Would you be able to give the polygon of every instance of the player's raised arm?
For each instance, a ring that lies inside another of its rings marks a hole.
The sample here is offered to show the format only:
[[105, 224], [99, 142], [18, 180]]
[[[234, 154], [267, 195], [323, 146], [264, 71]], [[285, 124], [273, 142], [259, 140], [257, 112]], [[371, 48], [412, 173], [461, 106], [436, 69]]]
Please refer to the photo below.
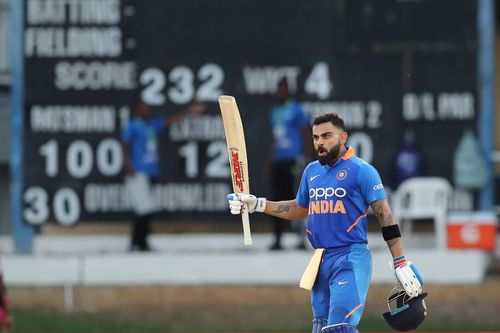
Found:
[[179, 113], [172, 115], [170, 115], [164, 118], [165, 126], [169, 126], [173, 124], [178, 123], [184, 120], [189, 117], [195, 116], [205, 112], [206, 107], [205, 103], [195, 102], [190, 105], [183, 111]]
[[246, 203], [248, 206], [249, 213], [258, 212], [262, 212], [267, 214], [273, 216], [288, 220], [296, 220], [305, 218], [308, 212], [307, 208], [300, 206], [295, 200], [279, 201], [269, 201], [265, 198], [258, 198], [251, 194], [237, 193], [228, 194], [229, 207], [233, 215], [238, 215], [242, 213]]

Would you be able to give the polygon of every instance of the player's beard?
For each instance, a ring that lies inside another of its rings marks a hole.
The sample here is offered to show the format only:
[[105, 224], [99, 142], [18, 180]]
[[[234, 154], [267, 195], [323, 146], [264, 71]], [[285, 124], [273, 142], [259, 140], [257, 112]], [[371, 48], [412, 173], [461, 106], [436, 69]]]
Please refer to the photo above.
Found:
[[[319, 147], [317, 150], [318, 156], [318, 161], [319, 161], [321, 165], [327, 165], [325, 164], [332, 165], [338, 158], [338, 157], [340, 150], [340, 142], [339, 144], [331, 148], [329, 151], [323, 147]], [[323, 156], [318, 155], [321, 152], [326, 150], [327, 154]]]

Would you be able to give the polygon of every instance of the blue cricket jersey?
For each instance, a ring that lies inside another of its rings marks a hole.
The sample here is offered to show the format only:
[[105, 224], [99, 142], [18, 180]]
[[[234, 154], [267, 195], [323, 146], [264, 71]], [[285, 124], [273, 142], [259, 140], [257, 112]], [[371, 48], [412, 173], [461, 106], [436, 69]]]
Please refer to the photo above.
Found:
[[164, 119], [157, 117], [151, 117], [145, 120], [138, 118], [132, 118], [123, 130], [121, 136], [123, 141], [129, 144], [130, 148], [129, 152], [133, 167], [137, 171], [145, 173], [151, 177], [159, 177], [158, 138], [158, 134], [167, 127], [166, 126]]
[[332, 166], [322, 165], [317, 161], [310, 163], [304, 171], [298, 191], [296, 201], [300, 206], [308, 208], [307, 235], [311, 245], [315, 248], [333, 248], [345, 246], [357, 243], [367, 243], [367, 210], [371, 203], [386, 197], [380, 175], [374, 167], [365, 161], [355, 156], [355, 150], [350, 146], [345, 154]]
[[271, 115], [271, 123], [275, 140], [274, 161], [295, 160], [303, 151], [303, 147], [302, 128], [310, 125], [309, 119], [302, 107], [300, 103], [289, 99], [284, 105], [279, 105], [272, 108]]

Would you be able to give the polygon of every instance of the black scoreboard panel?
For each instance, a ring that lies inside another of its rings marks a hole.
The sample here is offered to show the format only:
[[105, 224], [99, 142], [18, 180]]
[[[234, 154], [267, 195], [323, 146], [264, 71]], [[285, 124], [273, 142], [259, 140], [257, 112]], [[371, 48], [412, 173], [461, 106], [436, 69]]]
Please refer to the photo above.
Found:
[[447, 0], [398, 1], [382, 0], [358, 0], [354, 1], [337, 2], [345, 4], [345, 17], [347, 33], [346, 43], [365, 45], [375, 44], [416, 43], [455, 43], [476, 42], [476, 1], [459, 1], [455, 2]]
[[477, 116], [476, 2], [447, 0], [431, 1], [316, 1], [194, 0], [187, 1], [77, 0], [26, 0], [25, 7], [24, 191], [24, 220], [35, 225], [50, 221], [70, 226], [76, 222], [122, 220], [130, 214], [130, 202], [123, 189], [123, 164], [119, 132], [132, 114], [128, 104], [138, 95], [151, 105], [156, 115], [168, 115], [181, 111], [196, 99], [207, 103], [207, 113], [171, 127], [160, 139], [161, 177], [154, 193], [162, 217], [199, 221], [231, 218], [227, 211], [226, 194], [231, 191], [223, 128], [216, 98], [223, 93], [236, 96], [245, 126], [252, 193], [269, 195], [267, 174], [272, 137], [268, 121], [277, 81], [285, 77], [310, 116], [329, 111], [337, 112], [345, 118], [350, 134], [350, 143], [359, 151], [359, 155], [376, 166], [389, 183], [391, 163], [406, 129], [412, 128], [429, 166], [429, 174], [450, 177], [453, 151], [465, 128], [474, 127]]

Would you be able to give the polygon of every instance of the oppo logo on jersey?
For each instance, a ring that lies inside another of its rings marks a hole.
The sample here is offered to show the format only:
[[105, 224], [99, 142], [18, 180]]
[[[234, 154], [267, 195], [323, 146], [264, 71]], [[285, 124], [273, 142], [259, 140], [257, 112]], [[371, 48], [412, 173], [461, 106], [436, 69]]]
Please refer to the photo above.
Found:
[[309, 190], [309, 198], [314, 200], [309, 203], [308, 215], [317, 214], [336, 213], [347, 214], [343, 203], [341, 199], [333, 200], [327, 200], [330, 198], [341, 198], [345, 197], [347, 193], [345, 189], [340, 187], [336, 188], [328, 187], [330, 188], [313, 188]]
[[345, 197], [347, 193], [345, 189], [340, 187], [336, 188], [329, 187], [327, 188], [313, 188], [309, 190], [309, 198], [316, 200], [321, 199], [327, 199], [333, 197], [341, 198]]

